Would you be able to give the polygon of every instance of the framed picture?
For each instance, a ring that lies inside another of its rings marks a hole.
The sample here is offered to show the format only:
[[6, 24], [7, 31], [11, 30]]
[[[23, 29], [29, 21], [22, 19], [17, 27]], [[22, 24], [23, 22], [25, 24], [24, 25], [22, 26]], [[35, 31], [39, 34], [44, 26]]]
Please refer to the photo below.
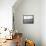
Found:
[[24, 15], [23, 18], [23, 24], [33, 24], [34, 22], [34, 15]]

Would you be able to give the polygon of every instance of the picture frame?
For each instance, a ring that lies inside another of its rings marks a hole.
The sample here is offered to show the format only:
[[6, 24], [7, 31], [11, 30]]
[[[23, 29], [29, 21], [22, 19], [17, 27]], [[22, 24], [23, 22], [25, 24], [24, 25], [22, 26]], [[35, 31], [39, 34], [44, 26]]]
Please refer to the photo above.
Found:
[[34, 15], [23, 15], [23, 24], [33, 24], [34, 22]]

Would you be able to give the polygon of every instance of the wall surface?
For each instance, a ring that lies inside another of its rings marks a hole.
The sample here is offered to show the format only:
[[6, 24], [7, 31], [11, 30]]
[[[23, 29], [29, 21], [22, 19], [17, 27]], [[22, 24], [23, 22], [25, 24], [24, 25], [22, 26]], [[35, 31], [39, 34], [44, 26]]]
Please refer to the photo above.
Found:
[[46, 46], [46, 0], [42, 0], [41, 3], [41, 16], [42, 14], [41, 19], [41, 36], [42, 40], [41, 38], [42, 42], [42, 46]]
[[[21, 5], [17, 5], [19, 6], [13, 8], [14, 16], [15, 23], [14, 21], [15, 27], [18, 31], [18, 32], [22, 32], [25, 39], [26, 38], [31, 39], [35, 41], [36, 46], [41, 46], [41, 0], [24, 0], [19, 4]], [[23, 15], [34, 15], [34, 24], [23, 24]], [[15, 4], [14, 6], [16, 6]]]

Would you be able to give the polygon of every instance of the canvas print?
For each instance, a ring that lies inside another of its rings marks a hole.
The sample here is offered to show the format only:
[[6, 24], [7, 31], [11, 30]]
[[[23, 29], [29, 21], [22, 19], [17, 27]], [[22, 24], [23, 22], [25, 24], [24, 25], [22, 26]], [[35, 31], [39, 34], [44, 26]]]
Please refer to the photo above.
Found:
[[34, 22], [34, 16], [32, 15], [24, 15], [23, 18], [23, 24], [33, 24]]

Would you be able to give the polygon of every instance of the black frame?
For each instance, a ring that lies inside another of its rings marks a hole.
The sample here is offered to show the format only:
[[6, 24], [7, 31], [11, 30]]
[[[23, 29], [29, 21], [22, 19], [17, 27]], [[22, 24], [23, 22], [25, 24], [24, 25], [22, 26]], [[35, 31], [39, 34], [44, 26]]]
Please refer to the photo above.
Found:
[[[23, 24], [33, 24], [34, 23], [34, 19], [34, 15], [23, 15]], [[32, 16], [33, 18], [31, 19], [24, 19], [24, 16]]]

